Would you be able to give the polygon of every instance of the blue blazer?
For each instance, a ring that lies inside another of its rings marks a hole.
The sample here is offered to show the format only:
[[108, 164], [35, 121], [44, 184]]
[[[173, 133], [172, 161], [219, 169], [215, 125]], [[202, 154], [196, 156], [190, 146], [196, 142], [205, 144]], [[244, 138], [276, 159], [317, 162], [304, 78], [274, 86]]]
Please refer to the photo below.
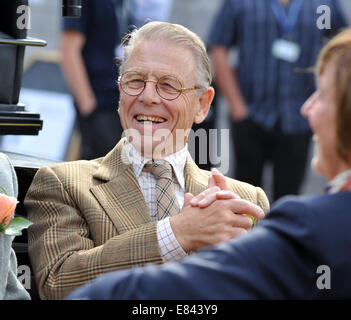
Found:
[[351, 192], [343, 192], [331, 195], [300, 197], [291, 196], [283, 198], [274, 205], [266, 218], [245, 235], [202, 251], [178, 262], [171, 262], [161, 266], [156, 265], [110, 273], [100, 277], [91, 283], [73, 292], [68, 299], [175, 299], [179, 300], [186, 299], [351, 299]]

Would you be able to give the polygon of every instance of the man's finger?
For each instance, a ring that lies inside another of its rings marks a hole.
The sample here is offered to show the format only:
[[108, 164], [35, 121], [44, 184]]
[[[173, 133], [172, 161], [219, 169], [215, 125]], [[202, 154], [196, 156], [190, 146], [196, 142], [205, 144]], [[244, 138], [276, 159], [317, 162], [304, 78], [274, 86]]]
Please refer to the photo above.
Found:
[[184, 198], [184, 202], [183, 207], [189, 206], [190, 205], [190, 201], [195, 197], [190, 193], [185, 193]]
[[222, 190], [229, 190], [226, 179], [225, 178], [216, 168], [213, 168], [211, 172], [211, 176], [213, 177], [216, 187], [217, 186]]
[[237, 227], [242, 228], [248, 230], [253, 226], [253, 221], [248, 217], [244, 215], [238, 214], [234, 214], [233, 217], [233, 221], [232, 225], [233, 227]]
[[245, 214], [250, 216], [257, 220], [259, 220], [263, 219], [265, 215], [263, 210], [258, 206], [246, 200], [240, 199], [232, 199], [230, 200], [226, 200], [224, 201], [228, 201], [230, 210], [234, 213], [239, 214]]
[[210, 177], [209, 176], [208, 184], [208, 188], [210, 188], [216, 186], [216, 183], [212, 175], [212, 173]]
[[216, 199], [219, 200], [238, 199], [240, 199], [240, 197], [236, 194], [231, 191], [227, 190], [222, 190], [216, 193]]
[[201, 195], [201, 197], [197, 200], [196, 201], [196, 205], [201, 208], [205, 208], [212, 204], [214, 201], [219, 200], [240, 199], [240, 197], [232, 192], [232, 191], [223, 190], [216, 192], [215, 193], [216, 188], [214, 188]]
[[201, 208], [205, 208], [212, 204], [215, 200], [216, 202], [216, 193], [212, 193], [208, 195], [201, 200], [197, 203], [197, 206]]
[[192, 206], [197, 206], [197, 205], [200, 201], [206, 197], [211, 194], [215, 194], [216, 192], [220, 191], [219, 187], [215, 186], [210, 188], [209, 188], [199, 194], [192, 199], [190, 203], [191, 203]]

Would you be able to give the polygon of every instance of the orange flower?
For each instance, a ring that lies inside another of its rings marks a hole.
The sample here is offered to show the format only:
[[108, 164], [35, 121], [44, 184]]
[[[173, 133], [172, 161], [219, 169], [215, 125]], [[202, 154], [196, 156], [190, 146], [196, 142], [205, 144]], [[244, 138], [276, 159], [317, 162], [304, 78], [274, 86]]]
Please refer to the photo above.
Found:
[[0, 230], [4, 230], [8, 225], [10, 221], [13, 216], [16, 206], [18, 202], [16, 198], [14, 197], [8, 196], [4, 194], [0, 194]]

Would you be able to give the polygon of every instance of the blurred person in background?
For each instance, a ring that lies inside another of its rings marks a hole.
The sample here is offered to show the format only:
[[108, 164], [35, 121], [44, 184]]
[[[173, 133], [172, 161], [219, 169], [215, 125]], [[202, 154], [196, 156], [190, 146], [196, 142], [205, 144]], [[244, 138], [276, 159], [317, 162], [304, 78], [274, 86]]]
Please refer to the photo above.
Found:
[[137, 28], [142, 27], [146, 23], [152, 21], [161, 21], [165, 22], [169, 21], [170, 15], [172, 8], [173, 0], [130, 0], [131, 4], [130, 5], [132, 9], [131, 11], [130, 8], [131, 24]]
[[[273, 169], [273, 201], [286, 194], [298, 194], [304, 177], [311, 138], [309, 124], [300, 114], [300, 107], [315, 89], [313, 76], [306, 71], [314, 62], [326, 36], [330, 37], [347, 24], [338, 0], [244, 0], [224, 0], [223, 5], [214, 21], [209, 37], [209, 44], [217, 86], [227, 100], [232, 123], [231, 130], [235, 156], [235, 178], [262, 187], [262, 174], [265, 163], [271, 161]], [[331, 18], [331, 26], [318, 24], [317, 8], [325, 4], [330, 10], [331, 16], [325, 16], [326, 22]], [[237, 67], [233, 68], [227, 58], [230, 48], [239, 48], [239, 59]]]
[[[221, 129], [216, 122], [219, 111], [219, 96], [215, 94], [208, 114], [205, 120], [200, 124], [194, 124], [191, 132], [189, 136], [189, 150], [195, 162], [201, 169], [208, 170], [215, 167], [219, 169], [225, 176], [230, 170], [229, 158], [222, 155], [226, 151], [222, 149], [221, 140], [225, 136], [219, 134]], [[173, 2], [171, 13], [171, 22], [182, 24], [198, 34], [207, 45], [206, 41], [208, 37], [208, 33], [211, 22], [222, 1], [204, 0], [178, 0]], [[212, 81], [212, 86], [217, 93], [217, 90], [215, 81]], [[222, 144], [227, 148], [225, 143]]]
[[[351, 69], [351, 28], [334, 37], [320, 54], [316, 72], [318, 90], [306, 101], [301, 110], [302, 115], [308, 120], [314, 135], [316, 146], [312, 162], [313, 169], [328, 180], [326, 194], [307, 196], [287, 196], [277, 201], [263, 220], [247, 234], [202, 251], [179, 262], [171, 262], [161, 266], [152, 266], [111, 273], [100, 278], [70, 295], [71, 299], [194, 299], [351, 299], [351, 240], [350, 236], [351, 222]], [[232, 196], [228, 190], [206, 194], [207, 203], [201, 207], [200, 211], [220, 201], [225, 201]]]
[[122, 129], [116, 110], [118, 106], [119, 94], [117, 83], [118, 71], [114, 58], [120, 55], [120, 41], [128, 29], [129, 20], [126, 0], [85, 0], [82, 7], [82, 14], [80, 18], [63, 18], [63, 30], [61, 46], [63, 72], [73, 96], [77, 113], [78, 124], [81, 135], [81, 159], [94, 159], [105, 155], [121, 137]]

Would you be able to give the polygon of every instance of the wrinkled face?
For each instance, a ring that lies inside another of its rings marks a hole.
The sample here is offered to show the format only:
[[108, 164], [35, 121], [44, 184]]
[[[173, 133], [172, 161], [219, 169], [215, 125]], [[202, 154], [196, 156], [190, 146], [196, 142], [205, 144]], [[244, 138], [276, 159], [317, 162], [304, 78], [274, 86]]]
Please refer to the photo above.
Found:
[[187, 139], [188, 133], [194, 122], [199, 123], [203, 121], [206, 116], [213, 97], [213, 89], [211, 88], [202, 93], [194, 90], [186, 90], [175, 100], [169, 101], [159, 96], [156, 90], [156, 82], [164, 76], [169, 75], [178, 79], [183, 88], [192, 88], [197, 85], [197, 81], [194, 57], [189, 49], [183, 47], [171, 45], [158, 41], [145, 41], [138, 44], [133, 51], [126, 67], [126, 72], [136, 71], [147, 80], [144, 91], [135, 97], [127, 94], [122, 90], [120, 82], [120, 98], [119, 113], [122, 125], [127, 137], [142, 154], [150, 157], [151, 152], [155, 158], [156, 151], [164, 156], [177, 151], [184, 147]]
[[308, 120], [311, 128], [314, 134], [315, 150], [312, 162], [312, 166], [315, 171], [324, 176], [329, 180], [333, 179], [337, 174], [345, 170], [345, 164], [337, 152], [336, 120], [335, 117], [334, 91], [333, 89], [335, 84], [334, 79], [334, 70], [332, 66], [328, 66], [320, 77], [318, 83], [318, 89], [306, 102], [303, 106], [301, 112]]

